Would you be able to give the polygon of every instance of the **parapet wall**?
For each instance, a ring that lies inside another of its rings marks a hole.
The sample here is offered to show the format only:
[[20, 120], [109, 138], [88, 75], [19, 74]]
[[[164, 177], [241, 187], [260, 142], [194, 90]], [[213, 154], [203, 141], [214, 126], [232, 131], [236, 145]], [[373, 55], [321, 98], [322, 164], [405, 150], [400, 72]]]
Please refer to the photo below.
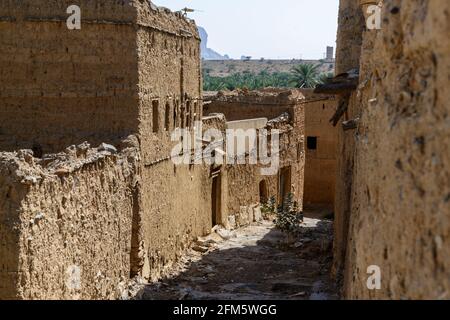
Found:
[[231, 92], [220, 92], [215, 95], [206, 95], [205, 102], [212, 101], [213, 103], [204, 105], [204, 114], [221, 113], [225, 115], [227, 121], [241, 120], [259, 118], [264, 118], [272, 119], [277, 117], [286, 111], [292, 118], [294, 117], [293, 106], [301, 103], [305, 98], [298, 90], [272, 89], [268, 89], [259, 91], [250, 91], [250, 92], [239, 90]]
[[88, 144], [68, 148], [65, 152], [53, 155], [47, 155], [43, 160], [33, 157], [32, 152], [26, 150], [13, 153], [0, 153], [0, 169], [2, 173], [0, 180], [1, 199], [0, 216], [0, 237], [2, 245], [0, 249], [1, 264], [0, 275], [0, 299], [114, 299], [120, 297], [130, 276], [130, 261], [133, 213], [136, 207], [135, 198], [136, 175], [138, 171], [139, 155], [135, 138], [129, 137], [118, 154], [113, 147], [105, 145], [99, 148], [90, 148]]
[[77, 0], [75, 4], [72, 0], [8, 0], [2, 1], [0, 7], [3, 20], [10, 21], [32, 21], [65, 22], [69, 16], [67, 13], [67, 8], [72, 5], [76, 5], [81, 8], [82, 18], [84, 21], [94, 23], [133, 23], [137, 18], [136, 1], [132, 0], [98, 0], [94, 1], [88, 0]]

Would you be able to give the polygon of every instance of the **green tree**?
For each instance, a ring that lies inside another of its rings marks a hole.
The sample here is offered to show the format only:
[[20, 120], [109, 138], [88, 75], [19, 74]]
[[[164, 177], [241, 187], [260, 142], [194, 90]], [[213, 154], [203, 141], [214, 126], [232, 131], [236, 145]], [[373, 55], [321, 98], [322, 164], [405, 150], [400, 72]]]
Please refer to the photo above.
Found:
[[294, 199], [294, 195], [290, 192], [285, 198], [282, 205], [279, 205], [277, 212], [277, 216], [274, 222], [276, 227], [281, 230], [287, 233], [287, 242], [291, 243], [293, 239], [293, 235], [298, 231], [301, 226], [302, 220], [302, 214], [298, 210], [298, 203]]
[[296, 88], [314, 88], [319, 82], [319, 70], [320, 64], [300, 64], [293, 67], [291, 71], [292, 80], [293, 84]]
[[321, 84], [327, 83], [329, 79], [333, 78], [334, 77], [334, 73], [330, 72], [326, 73], [324, 73], [320, 74], [319, 78], [318, 79], [318, 83]]

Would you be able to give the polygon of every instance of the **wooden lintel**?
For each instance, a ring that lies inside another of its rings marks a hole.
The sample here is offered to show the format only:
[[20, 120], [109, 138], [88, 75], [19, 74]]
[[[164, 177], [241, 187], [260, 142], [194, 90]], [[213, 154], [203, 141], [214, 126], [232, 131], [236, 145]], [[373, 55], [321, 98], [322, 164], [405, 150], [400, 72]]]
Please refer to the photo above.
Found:
[[319, 94], [348, 94], [357, 89], [358, 83], [357, 79], [354, 81], [352, 81], [336, 83], [320, 84], [315, 88], [314, 93]]

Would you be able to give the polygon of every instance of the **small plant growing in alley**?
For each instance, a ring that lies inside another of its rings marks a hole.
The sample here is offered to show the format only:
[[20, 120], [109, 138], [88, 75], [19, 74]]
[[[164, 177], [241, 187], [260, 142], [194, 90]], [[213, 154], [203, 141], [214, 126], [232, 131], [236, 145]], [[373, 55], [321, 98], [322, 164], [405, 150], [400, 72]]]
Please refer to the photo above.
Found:
[[291, 235], [295, 233], [298, 229], [302, 221], [302, 217], [298, 210], [298, 203], [293, 200], [294, 195], [290, 192], [286, 197], [282, 205], [279, 206], [277, 212], [277, 217], [275, 221], [275, 225], [278, 229], [283, 231]]
[[273, 196], [269, 198], [269, 200], [265, 203], [261, 204], [261, 211], [263, 215], [264, 219], [270, 219], [270, 217], [276, 214], [276, 208], [277, 210], [276, 204], [276, 200], [274, 196]]

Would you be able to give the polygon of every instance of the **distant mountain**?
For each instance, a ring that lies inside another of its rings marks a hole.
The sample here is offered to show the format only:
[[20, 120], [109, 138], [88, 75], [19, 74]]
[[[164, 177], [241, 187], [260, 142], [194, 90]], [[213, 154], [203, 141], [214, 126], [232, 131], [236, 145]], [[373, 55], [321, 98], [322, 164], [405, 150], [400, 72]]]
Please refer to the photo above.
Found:
[[208, 35], [205, 29], [201, 27], [198, 27], [199, 32], [201, 40], [201, 55], [202, 59], [207, 60], [229, 60], [229, 57], [226, 55], [222, 55], [215, 51], [207, 47], [208, 37]]

